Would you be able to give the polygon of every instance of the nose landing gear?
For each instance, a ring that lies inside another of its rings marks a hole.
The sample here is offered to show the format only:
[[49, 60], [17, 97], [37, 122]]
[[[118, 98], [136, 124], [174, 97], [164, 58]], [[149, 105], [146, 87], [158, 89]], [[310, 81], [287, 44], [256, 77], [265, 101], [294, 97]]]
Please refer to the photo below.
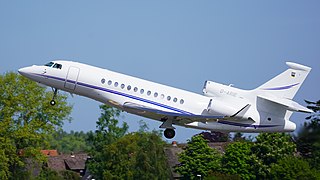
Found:
[[55, 100], [54, 100], [57, 94], [58, 90], [57, 88], [52, 88], [54, 92], [52, 99], [50, 102], [50, 105], [54, 106], [56, 104]]
[[51, 100], [50, 103], [50, 105], [54, 106], [56, 104], [55, 100]]

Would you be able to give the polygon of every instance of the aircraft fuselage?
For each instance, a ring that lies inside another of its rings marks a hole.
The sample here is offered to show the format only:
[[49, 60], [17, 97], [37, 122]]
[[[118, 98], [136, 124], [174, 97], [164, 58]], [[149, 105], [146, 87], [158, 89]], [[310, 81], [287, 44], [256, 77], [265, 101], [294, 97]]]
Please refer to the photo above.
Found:
[[[33, 66], [19, 69], [19, 73], [34, 81], [57, 89], [87, 97], [102, 102], [131, 113], [164, 122], [167, 119], [171, 119], [173, 124], [182, 126], [216, 131], [263, 132], [289, 132], [295, 130], [296, 125], [287, 119], [293, 112], [282, 108], [283, 105], [271, 102], [259, 97], [258, 91], [250, 90], [243, 90], [233, 87], [209, 81], [206, 82], [203, 91], [204, 95], [199, 94], [153, 82], [127, 75], [81, 63], [68, 61], [53, 61], [51, 65]], [[223, 116], [223, 118], [213, 118], [213, 116]], [[207, 117], [208, 121], [203, 121]], [[197, 122], [197, 118], [202, 119]], [[164, 115], [168, 112], [168, 116]], [[169, 126], [163, 128], [170, 128]]]

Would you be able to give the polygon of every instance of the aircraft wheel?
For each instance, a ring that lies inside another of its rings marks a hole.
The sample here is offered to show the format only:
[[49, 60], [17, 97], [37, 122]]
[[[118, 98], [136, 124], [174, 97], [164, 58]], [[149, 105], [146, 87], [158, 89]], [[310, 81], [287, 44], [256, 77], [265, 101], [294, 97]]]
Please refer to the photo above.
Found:
[[55, 100], [51, 100], [50, 103], [50, 105], [54, 106], [56, 104]]
[[165, 137], [169, 139], [172, 139], [175, 135], [175, 130], [173, 129], [165, 129], [164, 134]]

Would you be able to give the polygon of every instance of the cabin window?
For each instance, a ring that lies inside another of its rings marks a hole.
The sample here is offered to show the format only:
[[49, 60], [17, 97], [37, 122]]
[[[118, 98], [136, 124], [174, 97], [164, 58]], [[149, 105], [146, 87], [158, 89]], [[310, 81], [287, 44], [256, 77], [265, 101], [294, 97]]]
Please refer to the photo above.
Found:
[[105, 79], [103, 77], [101, 80], [102, 85], [103, 84], [105, 83]]
[[138, 90], [138, 88], [136, 86], [134, 89], [134, 92], [137, 92]]
[[175, 102], [177, 102], [177, 98], [176, 97], [172, 100]]
[[167, 100], [170, 101], [171, 100], [171, 96], [167, 96]]
[[154, 94], [154, 97], [158, 97], [158, 93], [156, 91]]
[[111, 85], [112, 83], [112, 81], [110, 79], [108, 82], [108, 85]]
[[182, 98], [180, 101], [180, 104], [184, 104], [184, 100]]
[[116, 88], [118, 86], [118, 82], [115, 82], [114, 85]]
[[129, 86], [131, 85], [127, 86], [127, 90], [131, 90], [131, 86]]
[[123, 84], [121, 84], [121, 88], [124, 89], [125, 87], [125, 85]]
[[164, 94], [161, 94], [160, 98], [161, 97], [162, 100], [165, 96], [164, 95]]
[[151, 91], [148, 91], [147, 94], [148, 96], [151, 95]]
[[141, 89], [140, 92], [142, 95], [144, 93], [144, 89]]

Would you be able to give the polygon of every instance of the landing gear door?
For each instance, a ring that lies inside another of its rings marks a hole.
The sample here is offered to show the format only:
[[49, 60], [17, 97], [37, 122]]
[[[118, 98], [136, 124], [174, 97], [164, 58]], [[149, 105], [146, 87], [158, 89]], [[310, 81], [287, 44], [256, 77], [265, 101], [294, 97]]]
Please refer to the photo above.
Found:
[[79, 74], [80, 69], [76, 67], [70, 67], [68, 71], [64, 87], [67, 89], [71, 90], [75, 90]]

